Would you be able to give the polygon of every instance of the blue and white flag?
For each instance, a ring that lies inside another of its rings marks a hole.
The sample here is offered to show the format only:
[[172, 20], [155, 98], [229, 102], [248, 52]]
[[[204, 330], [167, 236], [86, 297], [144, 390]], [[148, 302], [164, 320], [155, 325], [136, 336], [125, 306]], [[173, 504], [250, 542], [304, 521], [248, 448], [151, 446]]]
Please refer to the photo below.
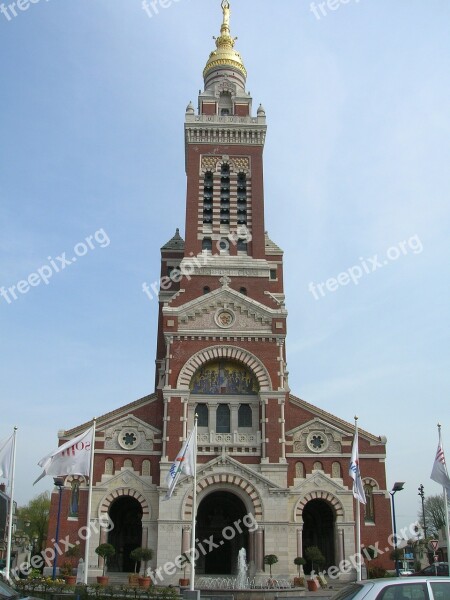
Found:
[[366, 504], [366, 499], [363, 485], [360, 472], [359, 465], [358, 440], [358, 431], [356, 428], [353, 444], [351, 459], [349, 469], [349, 474], [353, 481], [353, 495], [361, 504]]
[[447, 469], [445, 459], [444, 451], [442, 445], [441, 439], [440, 439], [431, 475], [432, 480], [438, 483], [447, 489], [447, 493], [450, 493], [450, 480]]
[[186, 441], [184, 443], [169, 471], [166, 477], [166, 481], [168, 488], [168, 490], [163, 500], [169, 500], [171, 497], [181, 474], [190, 475], [194, 476], [196, 464], [196, 427], [195, 425]]

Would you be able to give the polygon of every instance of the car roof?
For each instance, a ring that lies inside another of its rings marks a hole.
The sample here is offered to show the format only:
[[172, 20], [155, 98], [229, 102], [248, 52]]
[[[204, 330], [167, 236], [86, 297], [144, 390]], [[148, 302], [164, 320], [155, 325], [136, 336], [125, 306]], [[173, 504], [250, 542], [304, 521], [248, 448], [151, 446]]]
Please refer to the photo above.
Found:
[[448, 577], [439, 577], [431, 576], [433, 577], [423, 576], [411, 576], [406, 579], [398, 577], [366, 580], [357, 583], [364, 585], [374, 585], [378, 586], [388, 584], [393, 585], [418, 582], [420, 583], [427, 582], [450, 581]]

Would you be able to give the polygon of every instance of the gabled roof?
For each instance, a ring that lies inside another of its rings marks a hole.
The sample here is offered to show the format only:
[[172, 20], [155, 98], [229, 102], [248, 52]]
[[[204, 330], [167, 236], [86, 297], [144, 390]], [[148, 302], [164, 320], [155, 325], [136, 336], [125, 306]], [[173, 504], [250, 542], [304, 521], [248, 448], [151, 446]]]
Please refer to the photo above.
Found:
[[265, 247], [266, 255], [283, 254], [283, 250], [270, 239], [267, 230], [265, 233]]
[[[123, 406], [119, 408], [104, 414], [97, 418], [97, 426], [101, 427], [109, 421], [126, 415], [131, 411], [153, 402], [158, 398], [155, 392]], [[92, 425], [92, 421], [88, 421], [71, 429], [61, 431], [57, 434], [60, 439], [69, 439], [80, 433]]]
[[[353, 436], [355, 432], [355, 425], [339, 418], [334, 415], [315, 406], [291, 394], [289, 396], [290, 402], [296, 404], [302, 408], [331, 423], [335, 423], [338, 427], [343, 429], [349, 436]], [[365, 438], [371, 442], [380, 445], [386, 445], [387, 439], [383, 436], [377, 436], [362, 429], [358, 428], [358, 432], [360, 436]]]

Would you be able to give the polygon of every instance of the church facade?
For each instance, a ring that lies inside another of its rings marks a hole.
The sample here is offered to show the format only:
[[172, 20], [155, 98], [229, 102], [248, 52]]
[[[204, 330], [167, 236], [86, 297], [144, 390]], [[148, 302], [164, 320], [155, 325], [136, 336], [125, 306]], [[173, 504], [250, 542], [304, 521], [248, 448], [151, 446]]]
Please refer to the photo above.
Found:
[[[276, 554], [275, 576], [292, 577], [298, 572], [293, 559], [304, 554], [307, 547], [318, 546], [325, 558], [325, 569], [355, 555], [355, 504], [348, 469], [355, 426], [293, 395], [289, 387], [286, 353], [287, 316], [283, 284], [283, 251], [270, 239], [264, 225], [263, 153], [266, 136], [266, 114], [261, 104], [255, 113], [246, 85], [247, 72], [230, 31], [230, 4], [224, 0], [220, 35], [204, 69], [204, 90], [199, 94], [197, 111], [191, 102], [186, 109], [185, 136], [187, 186], [185, 239], [178, 232], [161, 250], [161, 270], [155, 392], [99, 418], [97, 424], [91, 516], [90, 575], [100, 574], [102, 563], [94, 551], [98, 543], [109, 542], [117, 549], [109, 564], [109, 572], [133, 572], [130, 552], [139, 545], [153, 549], [152, 569], [162, 568], [190, 546], [190, 528], [195, 507], [199, 556], [197, 562], [197, 576], [235, 575], [239, 550], [245, 547], [252, 577], [264, 574], [264, 555]], [[359, 430], [360, 463], [368, 504], [361, 506], [361, 537], [366, 547], [377, 542], [384, 547], [391, 532], [390, 505], [385, 473], [386, 439]], [[87, 490], [83, 477], [67, 477], [62, 495], [60, 537], [76, 542], [87, 517]], [[197, 507], [193, 506], [193, 478], [182, 476], [171, 499], [165, 502], [166, 475], [198, 416]], [[53, 493], [49, 539], [55, 535], [58, 493]], [[61, 444], [88, 428], [85, 424], [60, 434]], [[163, 584], [177, 584], [183, 572], [164, 573]], [[386, 554], [377, 560], [377, 565], [393, 568]], [[110, 531], [99, 524], [107, 517], [114, 526]]]

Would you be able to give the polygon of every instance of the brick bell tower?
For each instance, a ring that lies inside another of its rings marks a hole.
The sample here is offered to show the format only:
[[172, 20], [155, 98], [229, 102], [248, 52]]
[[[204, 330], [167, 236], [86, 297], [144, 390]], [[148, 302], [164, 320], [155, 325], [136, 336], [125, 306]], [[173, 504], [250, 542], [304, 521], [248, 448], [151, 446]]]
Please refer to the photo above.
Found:
[[[247, 72], [230, 31], [230, 3], [224, 0], [222, 4], [223, 20], [215, 49], [210, 55], [203, 72], [204, 90], [199, 93], [197, 112], [191, 101], [187, 107], [185, 121], [185, 157], [187, 181], [185, 242], [177, 229], [175, 236], [161, 249], [162, 257], [157, 358], [157, 389], [164, 406], [161, 484], [184, 439], [193, 425], [194, 414], [198, 413], [198, 464], [210, 464], [210, 471], [216, 469], [214, 461], [222, 458], [222, 472], [225, 459], [236, 461], [275, 479], [278, 485], [287, 487], [284, 409], [289, 394], [285, 359], [286, 311], [284, 306], [282, 250], [270, 240], [264, 226], [263, 152], [266, 134], [266, 114], [261, 104], [254, 116], [251, 96], [246, 90]], [[169, 503], [161, 503], [159, 519], [171, 519]], [[262, 516], [249, 498], [248, 506], [258, 518]], [[189, 522], [191, 512], [182, 509], [182, 521]], [[253, 559], [262, 570], [262, 555]], [[164, 554], [162, 546], [157, 552]]]

